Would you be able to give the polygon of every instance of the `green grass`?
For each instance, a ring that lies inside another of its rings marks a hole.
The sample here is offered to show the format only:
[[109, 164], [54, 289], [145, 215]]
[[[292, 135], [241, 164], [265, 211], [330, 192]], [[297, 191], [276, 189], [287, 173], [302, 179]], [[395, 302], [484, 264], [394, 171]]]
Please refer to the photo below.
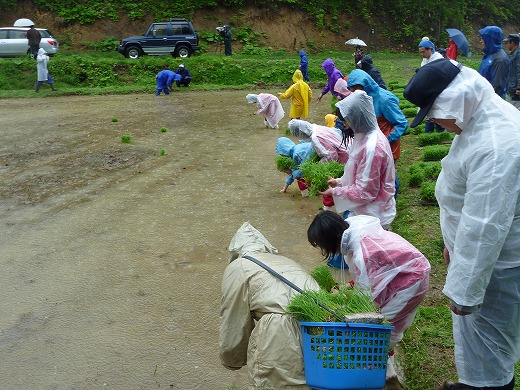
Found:
[[124, 143], [131, 143], [133, 138], [132, 137], [131, 135], [126, 134], [121, 136], [121, 142]]

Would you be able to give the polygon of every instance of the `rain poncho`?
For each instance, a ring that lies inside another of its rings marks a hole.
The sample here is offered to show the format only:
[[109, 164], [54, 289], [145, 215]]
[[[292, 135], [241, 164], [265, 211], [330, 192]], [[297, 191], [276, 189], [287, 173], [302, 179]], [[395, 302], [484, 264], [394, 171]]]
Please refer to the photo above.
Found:
[[384, 81], [379, 70], [373, 65], [373, 61], [371, 56], [368, 54], [363, 56], [359, 63], [360, 68], [371, 76], [378, 85], [385, 90], [388, 89], [385, 82]]
[[347, 82], [345, 79], [341, 78], [336, 81], [336, 82], [334, 86], [334, 93], [335, 91], [338, 97], [343, 98], [347, 97], [352, 93], [348, 88]]
[[462, 131], [453, 141], [449, 153], [442, 161], [442, 170], [436, 184], [436, 195], [440, 208], [440, 223], [445, 245], [450, 255], [447, 277], [443, 291], [458, 309], [474, 313], [466, 316], [452, 315], [453, 322], [457, 371], [461, 382], [478, 387], [507, 385], [513, 378], [515, 364], [520, 357], [520, 181], [518, 176], [520, 168], [520, 111], [504, 101], [495, 93], [491, 85], [473, 69], [462, 67], [461, 71], [443, 92], [438, 96], [428, 114], [431, 118], [456, 119], [456, 124]]
[[507, 83], [509, 71], [509, 59], [502, 47], [503, 32], [498, 26], [488, 26], [478, 31], [485, 45], [484, 52], [484, 56], [478, 71], [482, 75], [489, 81], [498, 95], [505, 99], [506, 95]]
[[308, 60], [306, 54], [307, 53], [303, 50], [300, 50], [299, 54], [300, 56], [300, 61], [299, 68], [302, 73], [304, 80], [308, 82], [310, 79], [308, 75]]
[[428, 289], [429, 283], [430, 264], [423, 254], [402, 237], [392, 232], [386, 231], [382, 228], [378, 219], [371, 216], [360, 215], [347, 218], [346, 222], [350, 225], [343, 234], [341, 244], [341, 252], [344, 256], [356, 284], [370, 289], [375, 303], [380, 308], [380, 312], [387, 317], [395, 328], [391, 332], [390, 346], [394, 347], [403, 337], [403, 333], [413, 322], [416, 312]]
[[37, 81], [40, 82], [44, 82], [48, 80], [49, 76], [47, 65], [49, 58], [47, 55], [46, 51], [42, 48], [38, 49], [38, 54], [36, 59], [37, 61], [37, 71], [38, 77]]
[[277, 254], [278, 252], [259, 231], [246, 222], [238, 229], [229, 246], [230, 263], [225, 269], [222, 281], [222, 298], [220, 314], [220, 359], [222, 364], [231, 369], [237, 369], [247, 364], [250, 375], [250, 389], [306, 389], [301, 341], [301, 332], [300, 327], [294, 317], [285, 313], [286, 308], [297, 292], [256, 264], [242, 256], [249, 255], [258, 259], [304, 290], [318, 290], [319, 286], [314, 279], [293, 260]]
[[408, 128], [408, 121], [399, 106], [399, 99], [391, 92], [379, 87], [377, 83], [365, 72], [360, 69], [355, 69], [349, 75], [347, 82], [349, 87], [356, 85], [361, 85], [366, 93], [373, 98], [373, 102], [375, 113], [379, 127], [388, 139], [391, 147], [394, 159], [398, 159], [400, 155], [400, 137], [405, 133]]
[[168, 88], [171, 89], [174, 81], [179, 81], [181, 78], [181, 76], [170, 70], [162, 70], [157, 74], [156, 79], [157, 88], [156, 91], [156, 95], [159, 95], [162, 90], [165, 94], [169, 94]]
[[328, 78], [327, 83], [320, 94], [324, 95], [330, 91], [332, 95], [337, 96], [338, 94], [334, 89], [335, 83], [336, 85], [337, 80], [344, 77], [340, 71], [336, 68], [332, 59], [328, 58], [322, 63], [322, 67], [326, 73]]
[[358, 90], [347, 98], [340, 101], [336, 104], [345, 120], [350, 126], [354, 133], [354, 138], [350, 146], [349, 158], [345, 166], [343, 176], [337, 180], [337, 187], [332, 189], [333, 198], [338, 212], [350, 210], [352, 216], [357, 215], [371, 215], [380, 219], [382, 226], [390, 225], [396, 214], [396, 209], [394, 196], [395, 190], [395, 169], [389, 143], [378, 127], [371, 98], [364, 91]]
[[248, 94], [246, 98], [249, 103], [256, 103], [257, 108], [256, 115], [263, 115], [265, 119], [266, 124], [273, 128], [278, 128], [279, 121], [283, 118], [285, 114], [281, 103], [277, 97], [271, 94], [262, 93], [257, 95], [255, 94]]
[[292, 134], [303, 141], [310, 140], [313, 147], [316, 152], [320, 157], [321, 161], [336, 161], [345, 164], [348, 159], [348, 151], [344, 144], [342, 144], [342, 135], [335, 129], [328, 127], [310, 123], [306, 121], [296, 119], [292, 119], [289, 123], [288, 126]]
[[291, 102], [290, 113], [290, 117], [293, 118], [308, 117], [308, 107], [310, 102], [312, 98], [312, 91], [308, 85], [303, 79], [302, 73], [300, 70], [296, 70], [292, 77], [293, 85], [287, 89], [285, 93], [278, 94], [280, 99], [288, 99], [292, 98]]
[[295, 169], [292, 170], [292, 174], [288, 175], [285, 182], [288, 185], [292, 184], [294, 180], [302, 177], [302, 173], [299, 168], [299, 165], [304, 161], [309, 159], [314, 151], [313, 147], [311, 143], [307, 142], [296, 144], [290, 139], [286, 137], [281, 137], [277, 140], [276, 147], [276, 153], [285, 156], [290, 157], [294, 160], [297, 165]]

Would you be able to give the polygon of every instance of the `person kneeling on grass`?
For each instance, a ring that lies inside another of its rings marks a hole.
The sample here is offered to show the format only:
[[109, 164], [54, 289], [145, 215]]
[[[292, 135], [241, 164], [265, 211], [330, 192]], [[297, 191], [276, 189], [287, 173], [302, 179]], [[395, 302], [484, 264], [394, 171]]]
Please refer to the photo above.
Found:
[[319, 290], [319, 285], [297, 262], [278, 254], [278, 252], [259, 231], [246, 221], [234, 235], [229, 246], [230, 262], [224, 272], [221, 289], [222, 296], [220, 314], [220, 361], [227, 369], [236, 370], [247, 365], [249, 372], [249, 389], [307, 389], [304, 371], [303, 354], [301, 346], [301, 329], [296, 319], [286, 313], [287, 306], [298, 293], [282, 281], [257, 264], [242, 256], [249, 255], [259, 260], [304, 290]]
[[402, 338], [405, 330], [411, 326], [419, 306], [425, 296], [429, 286], [430, 263], [422, 253], [402, 237], [394, 233], [383, 229], [378, 218], [366, 215], [353, 216], [346, 219], [331, 211], [321, 211], [314, 219], [307, 230], [308, 240], [313, 247], [319, 247], [326, 259], [337, 253], [342, 254], [356, 285], [370, 290], [374, 301], [381, 313], [388, 318], [394, 327], [391, 333], [390, 341], [391, 355], [388, 362], [387, 377], [387, 389], [401, 389], [394, 367], [393, 349]]

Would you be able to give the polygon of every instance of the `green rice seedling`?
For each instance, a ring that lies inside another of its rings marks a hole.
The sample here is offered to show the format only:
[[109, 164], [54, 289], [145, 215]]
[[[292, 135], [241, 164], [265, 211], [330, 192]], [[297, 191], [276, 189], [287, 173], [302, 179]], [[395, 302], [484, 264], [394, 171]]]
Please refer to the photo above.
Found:
[[291, 134], [290, 129], [288, 128], [286, 128], [285, 133], [285, 135], [290, 136]]
[[328, 188], [328, 178], [331, 177], [336, 178], [341, 177], [343, 173], [344, 165], [336, 161], [323, 162], [308, 160], [300, 164], [300, 169], [306, 182], [309, 187], [309, 193], [312, 197], [318, 195], [318, 192]]
[[440, 161], [430, 161], [428, 162], [417, 162], [412, 164], [409, 169], [410, 174], [409, 181], [409, 185], [413, 187], [417, 187], [421, 185], [424, 181], [432, 181], [436, 180], [440, 173], [441, 169], [441, 165]]
[[110, 120], [113, 122], [118, 122], [118, 119], [114, 117]]
[[421, 184], [420, 193], [421, 198], [425, 203], [430, 204], [437, 204], [437, 200], [435, 196], [435, 190], [436, 182], [426, 181], [425, 181]]
[[341, 317], [343, 317], [348, 314], [361, 313], [373, 313], [378, 311], [372, 300], [370, 292], [365, 290], [356, 288], [342, 287], [335, 293], [331, 293], [323, 290], [315, 291], [305, 291], [309, 295], [300, 294], [294, 297], [287, 308], [286, 311], [294, 316], [298, 321], [315, 322], [336, 322], [339, 320], [333, 314], [318, 305], [315, 300], [334, 312]]
[[121, 138], [121, 142], [124, 143], [131, 143], [132, 141], [132, 136], [127, 134], [126, 135], [122, 135]]
[[401, 109], [402, 110], [406, 108], [416, 108], [416, 106], [412, 103], [406, 100], [400, 100], [399, 105], [399, 106]]
[[425, 132], [425, 123], [423, 123], [413, 128], [409, 128], [410, 133], [416, 135], [421, 134]]
[[454, 135], [451, 133], [444, 131], [445, 132], [425, 133], [419, 134], [418, 138], [418, 142], [419, 146], [425, 146], [430, 145], [441, 144], [445, 142], [449, 142], [453, 139]]
[[321, 288], [326, 291], [329, 292], [337, 286], [337, 285], [330, 271], [329, 267], [325, 264], [320, 264], [311, 271], [311, 275], [317, 282], [320, 287]]
[[166, 154], [166, 153], [165, 149], [160, 149], [159, 154], [161, 156], [167, 155]]
[[423, 150], [423, 160], [426, 161], [436, 161], [440, 160], [448, 154], [450, 147], [451, 146], [445, 145], [432, 145], [430, 146], [425, 146]]
[[168, 128], [164, 127], [163, 127], [159, 130], [163, 133], [164, 133], [168, 132]]
[[287, 156], [278, 155], [275, 159], [276, 166], [279, 171], [283, 171], [287, 169], [291, 170], [296, 168], [296, 162], [291, 158]]
[[406, 108], [403, 108], [402, 111], [405, 116], [405, 117], [409, 118], [410, 117], [415, 117], [418, 111], [416, 107], [410, 107]]

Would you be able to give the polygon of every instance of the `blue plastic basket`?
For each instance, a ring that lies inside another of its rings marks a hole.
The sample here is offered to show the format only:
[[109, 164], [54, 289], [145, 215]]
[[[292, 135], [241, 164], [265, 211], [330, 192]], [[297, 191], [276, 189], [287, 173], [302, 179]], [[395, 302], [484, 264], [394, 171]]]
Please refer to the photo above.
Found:
[[385, 386], [390, 339], [390, 333], [394, 326], [369, 324], [334, 322], [300, 322], [303, 340], [303, 353], [306, 382], [309, 387], [319, 390], [357, 390], [361, 389], [380, 390]]

